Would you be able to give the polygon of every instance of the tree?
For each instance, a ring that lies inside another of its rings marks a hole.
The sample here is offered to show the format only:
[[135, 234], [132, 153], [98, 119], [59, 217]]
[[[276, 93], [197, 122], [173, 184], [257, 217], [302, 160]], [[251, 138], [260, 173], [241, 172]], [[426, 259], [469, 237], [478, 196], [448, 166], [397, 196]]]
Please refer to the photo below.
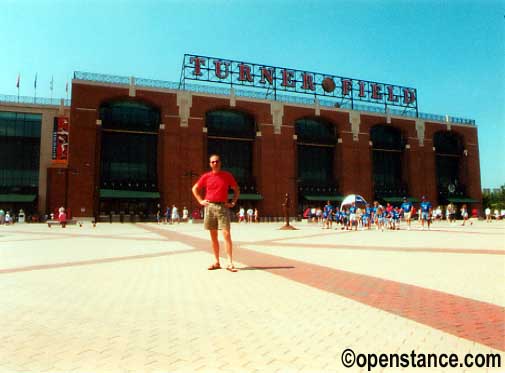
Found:
[[483, 193], [483, 207], [484, 209], [488, 207], [489, 207], [493, 210], [495, 209], [502, 210], [500, 209], [505, 209], [505, 184], [503, 185], [502, 185], [498, 191], [494, 191], [488, 192]]

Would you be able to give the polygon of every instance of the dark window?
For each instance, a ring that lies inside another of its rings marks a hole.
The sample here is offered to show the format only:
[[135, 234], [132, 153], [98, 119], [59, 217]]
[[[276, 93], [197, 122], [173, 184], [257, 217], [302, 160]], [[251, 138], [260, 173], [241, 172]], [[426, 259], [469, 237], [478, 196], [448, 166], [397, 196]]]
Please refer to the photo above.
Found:
[[333, 182], [333, 157], [334, 149], [329, 147], [308, 146], [298, 145], [298, 177], [303, 183], [314, 184], [327, 184]]
[[436, 168], [437, 178], [437, 185], [439, 192], [442, 196], [456, 192], [461, 193], [464, 186], [459, 185], [460, 156], [463, 150], [462, 142], [460, 136], [448, 131], [440, 131], [434, 134], [433, 142], [435, 149]]
[[395, 128], [386, 126], [378, 125], [380, 126], [374, 126], [371, 130], [370, 135], [374, 150], [393, 150], [402, 151], [404, 146], [403, 139], [399, 130]]
[[433, 142], [437, 154], [446, 154], [455, 155], [459, 156], [463, 150], [462, 146], [462, 142], [459, 136], [455, 134], [448, 131], [441, 131], [436, 133], [435, 133]]
[[319, 119], [307, 118], [303, 118], [295, 121], [295, 129], [297, 137], [298, 165], [298, 178], [299, 184], [306, 185], [334, 185], [334, 174], [333, 170], [334, 158], [334, 148], [336, 141], [335, 126], [331, 123]]
[[254, 139], [255, 135], [255, 128], [254, 119], [250, 116], [244, 113], [235, 111], [225, 110], [218, 110], [207, 113], [206, 117], [207, 135], [213, 137], [225, 137], [249, 139]]
[[295, 122], [295, 130], [299, 143], [308, 143], [321, 144], [334, 145], [336, 142], [335, 128], [334, 125], [325, 121], [317, 119], [303, 118], [305, 119], [300, 119]]
[[253, 117], [247, 114], [237, 111], [219, 110], [206, 113], [206, 120], [207, 132], [208, 138], [207, 147], [208, 157], [212, 154], [218, 154], [221, 158], [223, 170], [231, 172], [241, 186], [245, 184], [254, 184], [253, 177], [253, 144], [255, 136], [255, 125]]
[[157, 132], [160, 124], [160, 115], [158, 110], [143, 103], [132, 101], [117, 101], [104, 104], [100, 107], [100, 118], [102, 121], [102, 129], [137, 131], [144, 132]]
[[152, 152], [157, 146], [157, 136], [142, 134], [118, 133], [104, 132], [102, 135], [102, 157], [101, 161], [102, 173], [102, 184], [107, 181], [109, 188], [122, 189], [147, 190], [156, 189], [156, 152]]
[[158, 111], [141, 103], [126, 101], [104, 104], [100, 109], [100, 116], [103, 128], [102, 134], [101, 171], [101, 187], [105, 189], [121, 189], [147, 191], [157, 191], [157, 132], [160, 124], [159, 120], [160, 116]]
[[402, 136], [400, 130], [392, 127], [381, 125], [373, 127], [370, 132], [372, 144], [372, 164], [374, 188], [375, 193], [378, 198], [390, 195], [406, 194], [402, 181], [402, 156], [404, 145], [404, 141]]
[[38, 114], [7, 112], [0, 112], [0, 190], [25, 189], [29, 189], [33, 192], [38, 189], [39, 173], [40, 143], [40, 137], [42, 116]]
[[402, 175], [401, 170], [401, 154], [396, 152], [373, 151], [373, 167], [374, 185], [376, 190], [389, 189], [397, 189], [401, 184], [401, 179]]

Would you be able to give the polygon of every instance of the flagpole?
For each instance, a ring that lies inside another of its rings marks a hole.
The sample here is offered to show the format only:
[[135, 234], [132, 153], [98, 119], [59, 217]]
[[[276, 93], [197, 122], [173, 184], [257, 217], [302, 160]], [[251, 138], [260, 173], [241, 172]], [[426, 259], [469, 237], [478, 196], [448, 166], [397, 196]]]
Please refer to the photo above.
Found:
[[53, 95], [53, 90], [54, 76], [52, 76], [50, 84], [51, 97], [51, 101], [52, 103]]
[[18, 73], [17, 84], [16, 82], [17, 92], [17, 101], [19, 104], [20, 88], [19, 90], [20, 86], [20, 73]]
[[36, 103], [36, 99], [37, 83], [37, 74], [36, 72], [34, 83], [34, 103]]

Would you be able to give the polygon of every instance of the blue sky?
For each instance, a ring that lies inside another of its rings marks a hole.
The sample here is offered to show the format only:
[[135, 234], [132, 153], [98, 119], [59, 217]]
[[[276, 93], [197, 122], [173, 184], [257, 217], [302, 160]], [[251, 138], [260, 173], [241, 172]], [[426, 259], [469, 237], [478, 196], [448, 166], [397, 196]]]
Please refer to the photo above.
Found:
[[418, 1], [396, 0], [313, 1], [303, 0], [200, 0], [143, 0], [1, 0], [0, 20], [0, 94], [17, 95], [16, 78], [20, 73], [20, 95], [34, 95], [34, 77], [37, 72], [37, 96], [51, 97], [49, 82], [54, 75], [53, 97], [65, 97], [65, 82], [70, 81], [75, 70], [174, 81], [178, 82], [184, 53], [212, 56], [402, 85], [417, 88], [420, 112], [476, 119], [479, 135], [482, 187], [497, 187], [505, 183], [505, 0]]

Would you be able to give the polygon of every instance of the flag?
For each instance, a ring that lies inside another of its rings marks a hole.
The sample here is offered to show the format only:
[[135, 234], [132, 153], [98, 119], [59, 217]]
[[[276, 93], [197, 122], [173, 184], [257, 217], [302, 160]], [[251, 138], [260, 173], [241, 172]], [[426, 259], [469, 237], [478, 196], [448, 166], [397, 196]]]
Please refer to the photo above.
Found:
[[54, 76], [52, 76], [50, 83], [50, 90], [53, 91]]
[[37, 74], [36, 72], [34, 83], [34, 87], [36, 90], [37, 86]]
[[66, 84], [66, 88], [65, 89], [66, 93], [68, 93], [68, 81]]
[[20, 74], [18, 73], [17, 81], [16, 85], [16, 89], [17, 87], [19, 90], [20, 84]]

